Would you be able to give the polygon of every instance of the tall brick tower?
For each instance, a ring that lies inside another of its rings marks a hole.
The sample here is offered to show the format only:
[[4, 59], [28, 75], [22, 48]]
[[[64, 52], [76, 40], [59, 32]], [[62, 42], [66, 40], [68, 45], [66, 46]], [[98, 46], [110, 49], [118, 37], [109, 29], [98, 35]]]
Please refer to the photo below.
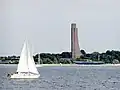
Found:
[[81, 54], [82, 55], [80, 51], [79, 44], [78, 40], [79, 42], [78, 37], [78, 28], [76, 28], [76, 24], [74, 23], [72, 23], [71, 26], [71, 49], [72, 57], [73, 59], [80, 58]]

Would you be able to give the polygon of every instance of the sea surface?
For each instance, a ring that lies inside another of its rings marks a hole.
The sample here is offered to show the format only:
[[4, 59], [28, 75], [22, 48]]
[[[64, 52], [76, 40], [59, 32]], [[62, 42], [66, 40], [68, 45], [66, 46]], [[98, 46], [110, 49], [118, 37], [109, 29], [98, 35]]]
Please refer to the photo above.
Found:
[[4, 66], [0, 65], [0, 90], [120, 90], [120, 66], [59, 66], [41, 67], [37, 67], [40, 73], [40, 78], [36, 79], [9, 79], [7, 76], [8, 73], [15, 72], [17, 67], [15, 66]]

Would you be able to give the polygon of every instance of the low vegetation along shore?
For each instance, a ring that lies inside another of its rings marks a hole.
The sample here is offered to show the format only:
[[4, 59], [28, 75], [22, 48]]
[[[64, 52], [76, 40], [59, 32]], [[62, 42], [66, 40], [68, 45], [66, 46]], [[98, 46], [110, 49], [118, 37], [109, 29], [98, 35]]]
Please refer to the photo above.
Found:
[[[83, 50], [81, 50], [82, 56], [79, 58], [75, 59], [71, 59], [71, 52], [63, 52], [59, 54], [43, 53], [37, 54], [33, 56], [36, 63], [36, 64], [40, 63], [38, 64], [61, 64], [59, 63], [64, 64], [72, 64], [76, 63], [73, 61], [84, 61], [97, 62], [101, 61], [102, 62], [105, 64], [119, 64], [120, 60], [120, 51], [108, 50], [107, 51], [103, 53], [95, 52], [91, 53], [87, 53]], [[16, 56], [14, 55], [12, 56], [0, 57], [0, 63], [3, 64], [18, 64], [18, 63], [20, 56]]]

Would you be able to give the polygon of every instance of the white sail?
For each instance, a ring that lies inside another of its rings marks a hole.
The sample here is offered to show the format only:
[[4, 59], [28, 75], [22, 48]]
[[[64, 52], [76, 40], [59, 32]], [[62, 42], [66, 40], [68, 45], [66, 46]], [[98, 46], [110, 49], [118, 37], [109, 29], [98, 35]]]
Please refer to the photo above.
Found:
[[35, 64], [33, 57], [31, 52], [33, 51], [30, 51], [28, 43], [27, 45], [28, 49], [27, 47], [28, 51], [28, 64], [29, 72], [36, 73], [34, 74], [39, 74], [39, 72], [38, 72], [36, 67]]
[[28, 59], [27, 54], [27, 49], [26, 51], [27, 46], [25, 42], [21, 53], [21, 54], [18, 66], [17, 71], [18, 72], [28, 72], [29, 71], [28, 69], [28, 65], [27, 62], [28, 64], [27, 59]]
[[39, 72], [38, 72], [36, 67], [35, 64], [33, 57], [31, 52], [27, 41], [25, 41], [21, 54], [18, 66], [17, 71], [18, 72], [31, 72], [37, 74], [39, 74]]

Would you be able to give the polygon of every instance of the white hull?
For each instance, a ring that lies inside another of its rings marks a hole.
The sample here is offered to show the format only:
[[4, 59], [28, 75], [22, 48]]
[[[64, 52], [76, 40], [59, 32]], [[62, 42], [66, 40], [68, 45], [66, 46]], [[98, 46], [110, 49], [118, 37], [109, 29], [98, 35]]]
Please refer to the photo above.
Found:
[[14, 74], [9, 77], [12, 79], [16, 79], [14, 78], [22, 79], [27, 78], [25, 79], [29, 79], [32, 78], [30, 79], [35, 78], [39, 78], [40, 77], [39, 73], [38, 75], [32, 74], [27, 74], [21, 73], [19, 74]]

